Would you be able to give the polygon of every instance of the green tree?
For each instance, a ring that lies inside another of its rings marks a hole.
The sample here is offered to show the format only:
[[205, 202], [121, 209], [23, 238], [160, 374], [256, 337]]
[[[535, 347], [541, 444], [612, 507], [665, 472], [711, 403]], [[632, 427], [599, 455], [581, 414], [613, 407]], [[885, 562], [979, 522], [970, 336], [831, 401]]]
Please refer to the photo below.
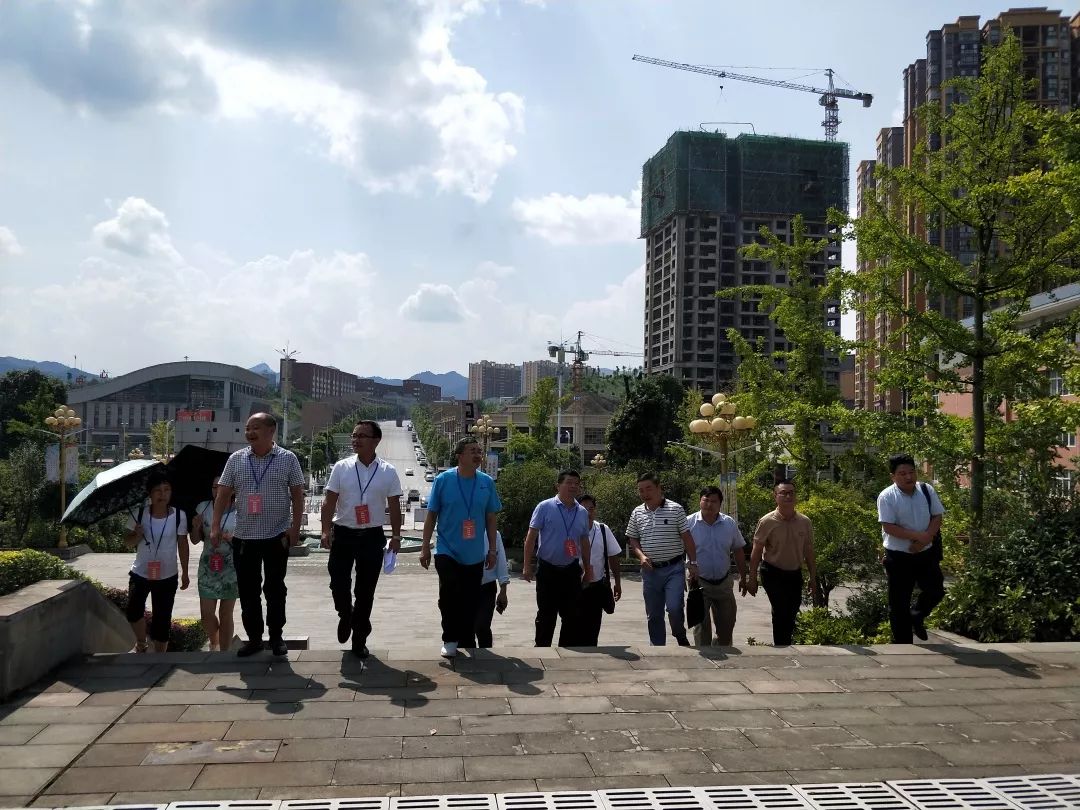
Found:
[[40, 516], [46, 496], [51, 490], [46, 481], [44, 447], [36, 442], [24, 441], [14, 447], [5, 460], [0, 461], [0, 545], [11, 548], [25, 545], [35, 521], [40, 522]]
[[553, 378], [544, 378], [539, 380], [533, 393], [528, 398], [528, 419], [531, 437], [542, 447], [549, 447], [555, 444], [555, 428], [554, 421], [560, 404], [557, 389], [557, 381]]
[[173, 443], [174, 437], [173, 426], [167, 421], [159, 421], [151, 424], [148, 430], [150, 450], [150, 455], [164, 459], [173, 454]]
[[[877, 189], [866, 214], [852, 222], [851, 237], [857, 240], [860, 257], [873, 263], [872, 269], [854, 279], [855, 304], [868, 314], [884, 313], [900, 325], [894, 344], [871, 347], [885, 359], [877, 384], [904, 390], [910, 399], [905, 416], [910, 420], [930, 419], [939, 393], [969, 394], [973, 403], [969, 457], [971, 533], [974, 540], [984, 533], [986, 466], [1006, 381], [1028, 377], [1041, 358], [1057, 353], [1059, 338], [1047, 333], [1021, 331], [1018, 324], [1032, 294], [1080, 277], [1080, 114], [1053, 112], [1030, 102], [1031, 85], [1024, 77], [1022, 49], [1014, 36], [1008, 33], [1000, 46], [986, 49], [980, 77], [948, 81], [945, 89], [959, 100], [944, 111], [935, 103], [920, 108], [917, 114], [928, 137], [917, 149], [911, 166], [877, 169]], [[957, 255], [907, 228], [910, 219], [934, 235], [945, 234], [957, 241]], [[961, 304], [971, 309], [970, 328], [954, 317]], [[912, 298], [901, 293], [909, 287], [924, 293]]]
[[554, 496], [558, 470], [542, 460], [536, 459], [509, 465], [500, 469], [496, 486], [503, 508], [499, 516], [499, 526], [507, 548], [522, 546], [529, 526], [529, 521], [537, 502]]
[[610, 452], [610, 461], [616, 464], [624, 464], [634, 459], [645, 460], [657, 466], [663, 466], [668, 442], [681, 440], [684, 428], [678, 422], [685, 392], [681, 384], [670, 375], [652, 375], [639, 380], [625, 400], [616, 410], [608, 427], [607, 442]]
[[33, 369], [7, 372], [0, 378], [0, 458], [5, 458], [25, 437], [40, 442], [47, 441], [47, 437], [43, 437], [34, 430], [44, 430], [44, 420], [59, 405], [67, 405], [67, 392], [62, 382]]
[[[822, 424], [834, 424], [844, 418], [838, 389], [826, 382], [826, 371], [847, 348], [846, 342], [826, 325], [830, 303], [841, 299], [845, 273], [838, 267], [824, 279], [816, 278], [810, 267], [831, 245], [830, 239], [808, 239], [804, 219], [800, 214], [792, 220], [790, 243], [762, 227], [758, 242], [745, 246], [741, 252], [745, 259], [769, 262], [777, 273], [785, 274], [786, 283], [773, 285], [745, 285], [717, 292], [718, 296], [755, 301], [758, 311], [766, 313], [783, 335], [788, 348], [767, 354], [762, 344], [752, 345], [734, 328], [727, 333], [740, 359], [738, 378], [740, 411], [754, 416], [760, 424], [759, 433], [774, 457], [790, 458], [798, 468], [809, 473], [800, 480], [805, 489], [814, 487], [816, 472], [828, 463], [822, 436]], [[792, 430], [778, 429], [779, 425], [790, 425]]]

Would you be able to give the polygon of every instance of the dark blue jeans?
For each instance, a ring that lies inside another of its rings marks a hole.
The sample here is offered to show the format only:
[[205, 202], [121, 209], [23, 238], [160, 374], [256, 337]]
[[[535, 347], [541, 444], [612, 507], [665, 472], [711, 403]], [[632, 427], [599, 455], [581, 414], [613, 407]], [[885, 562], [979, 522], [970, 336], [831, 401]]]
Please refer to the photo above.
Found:
[[655, 646], [662, 646], [666, 645], [665, 615], [666, 611], [673, 637], [677, 640], [685, 637], [684, 590], [685, 564], [680, 562], [650, 571], [642, 569], [643, 594], [645, 605], [650, 643]]

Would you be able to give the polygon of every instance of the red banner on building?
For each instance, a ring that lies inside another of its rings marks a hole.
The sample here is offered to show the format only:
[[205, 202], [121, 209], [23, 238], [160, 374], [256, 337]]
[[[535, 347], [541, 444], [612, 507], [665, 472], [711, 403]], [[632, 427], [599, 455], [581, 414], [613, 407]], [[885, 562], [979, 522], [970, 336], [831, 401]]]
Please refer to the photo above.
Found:
[[176, 421], [181, 422], [212, 422], [213, 411], [208, 409], [203, 410], [178, 410], [176, 413]]

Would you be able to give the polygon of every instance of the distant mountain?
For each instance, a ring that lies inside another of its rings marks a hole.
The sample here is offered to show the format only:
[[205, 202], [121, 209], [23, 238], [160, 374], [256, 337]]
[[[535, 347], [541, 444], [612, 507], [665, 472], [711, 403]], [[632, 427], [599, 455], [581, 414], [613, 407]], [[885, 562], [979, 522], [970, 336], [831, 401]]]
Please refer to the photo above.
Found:
[[386, 378], [378, 376], [373, 376], [371, 379], [375, 382], [381, 384], [395, 386], [399, 386], [402, 384], [402, 380], [397, 378]]
[[73, 381], [81, 375], [89, 379], [98, 375], [51, 361], [35, 361], [12, 357], [0, 357], [0, 374], [15, 370], [35, 369], [46, 375], [67, 382], [69, 378]]
[[463, 400], [467, 398], [468, 392], [468, 379], [459, 373], [453, 371], [440, 374], [429, 371], [425, 371], [412, 375], [409, 379], [418, 380], [424, 383], [440, 386], [444, 397], [452, 397]]
[[277, 385], [279, 381], [279, 373], [276, 371], [266, 363], [262, 362], [255, 366], [249, 368], [249, 370], [266, 377], [271, 384]]

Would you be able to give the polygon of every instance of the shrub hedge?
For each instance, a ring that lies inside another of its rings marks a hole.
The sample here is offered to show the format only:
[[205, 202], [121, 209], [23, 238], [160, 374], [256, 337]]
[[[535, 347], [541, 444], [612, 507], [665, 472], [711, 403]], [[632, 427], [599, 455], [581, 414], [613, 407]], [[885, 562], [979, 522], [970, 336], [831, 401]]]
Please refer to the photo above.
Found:
[[[83, 574], [52, 555], [31, 549], [24, 549], [16, 551], [0, 551], [0, 596], [9, 594], [42, 580], [63, 580], [80, 579], [87, 580], [123, 613], [128, 605], [128, 590], [104, 585], [88, 578]], [[169, 650], [174, 651], [199, 651], [208, 640], [200, 619], [174, 618], [171, 626]], [[148, 623], [152, 615], [148, 609], [145, 615]]]

